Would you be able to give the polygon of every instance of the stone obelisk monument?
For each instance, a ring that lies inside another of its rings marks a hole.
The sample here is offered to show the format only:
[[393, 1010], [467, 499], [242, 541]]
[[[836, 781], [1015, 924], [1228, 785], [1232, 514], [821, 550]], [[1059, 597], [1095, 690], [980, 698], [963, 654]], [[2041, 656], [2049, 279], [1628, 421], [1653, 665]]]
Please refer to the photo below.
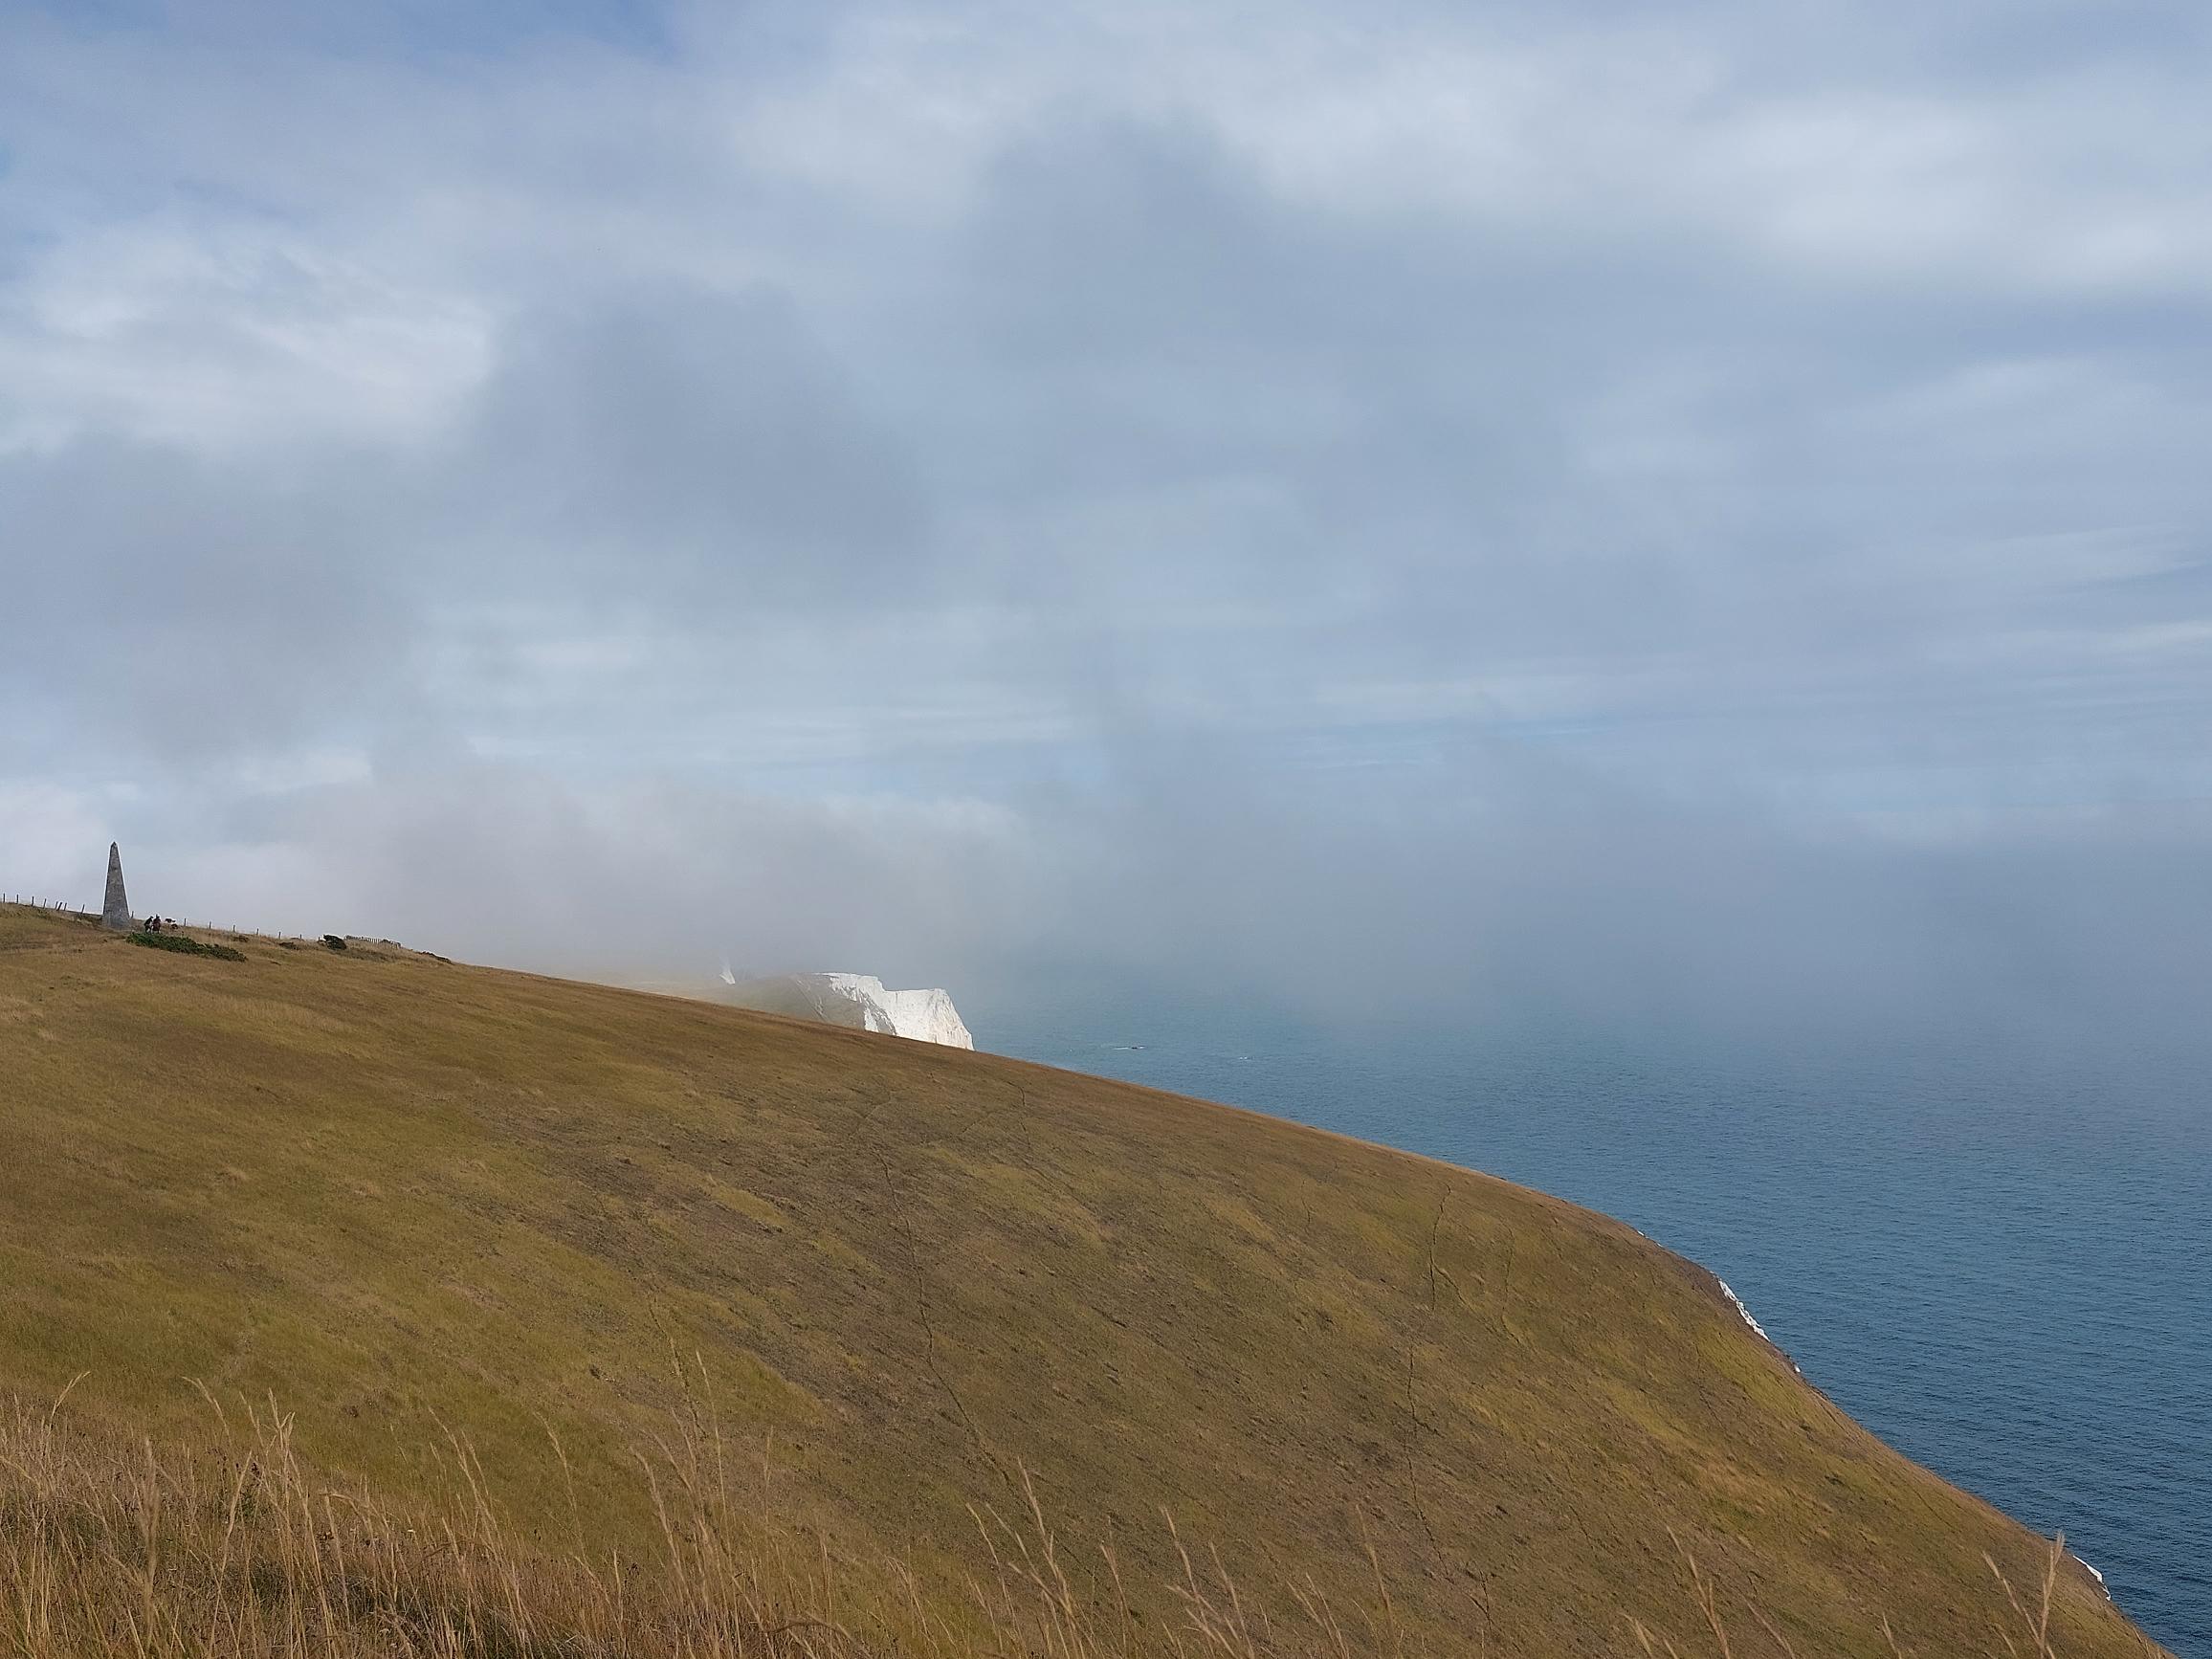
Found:
[[134, 926], [127, 900], [118, 844], [111, 843], [101, 922], [107, 929], [129, 932]]

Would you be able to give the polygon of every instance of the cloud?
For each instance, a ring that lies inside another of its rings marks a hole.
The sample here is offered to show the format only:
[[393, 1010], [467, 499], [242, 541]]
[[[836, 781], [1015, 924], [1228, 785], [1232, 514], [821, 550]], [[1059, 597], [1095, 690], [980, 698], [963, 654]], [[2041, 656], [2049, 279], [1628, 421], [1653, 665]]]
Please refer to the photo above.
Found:
[[2212, 126], [2200, 104], [2204, 28], [2181, 8], [1768, 11], [1717, 0], [1584, 12], [1305, 4], [1006, 8], [358, 9], [343, 24], [188, 5], [127, 25], [19, 11], [0, 25], [0, 649], [11, 859], [48, 871], [93, 820], [126, 830], [173, 907], [324, 915], [471, 953], [569, 968], [740, 957], [1006, 983], [1047, 956], [1335, 1004], [1398, 998], [1710, 1014], [2035, 1005], [2206, 984], [2203, 960], [2147, 918], [2196, 915], [2212, 697], [2212, 362], [2203, 351]]
[[794, 600], [853, 607], [928, 597], [926, 506], [898, 442], [862, 409], [795, 305], [772, 292], [719, 295], [673, 286], [630, 290], [559, 317], [528, 316], [510, 329], [445, 475], [441, 506], [488, 548], [511, 550], [527, 572], [602, 567], [634, 589], [671, 578], [666, 600], [755, 606]]
[[[973, 800], [903, 796], [784, 798], [698, 788], [678, 779], [633, 779], [612, 787], [575, 787], [531, 768], [457, 757], [301, 786], [207, 794], [184, 804], [200, 832], [126, 848], [134, 894], [172, 914], [304, 934], [333, 930], [396, 938], [422, 948], [481, 953], [557, 972], [703, 983], [723, 955], [767, 971], [830, 962], [918, 979], [974, 973], [1047, 926], [1051, 895], [1028, 826], [1005, 808]], [[38, 868], [64, 881], [86, 826], [103, 820], [95, 804], [30, 791], [0, 796], [0, 822], [36, 846]]]
[[0, 760], [106, 769], [112, 777], [248, 750], [316, 741], [400, 697], [418, 624], [415, 604], [367, 550], [381, 546], [377, 467], [286, 470], [274, 479], [132, 440], [83, 438], [52, 453], [0, 457], [0, 524], [6, 524], [8, 606], [0, 615], [0, 690], [19, 716], [0, 743]]

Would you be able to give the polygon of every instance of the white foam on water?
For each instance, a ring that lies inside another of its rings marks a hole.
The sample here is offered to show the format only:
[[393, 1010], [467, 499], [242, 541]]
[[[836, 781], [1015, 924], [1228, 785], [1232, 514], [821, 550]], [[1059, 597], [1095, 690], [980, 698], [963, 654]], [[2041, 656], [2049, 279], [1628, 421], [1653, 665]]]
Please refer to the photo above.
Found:
[[1727, 1298], [1747, 1325], [1763, 1339], [1772, 1343], [1773, 1339], [1749, 1311], [1747, 1306], [1726, 1282], [1715, 1275], [1715, 1281]]
[[1752, 1331], [1782, 1356], [1801, 1378], [1804, 1375], [1800, 1367], [1759, 1322], [1742, 1300], [1725, 1281], [1715, 1274], [1714, 1281], [1744, 1322]]

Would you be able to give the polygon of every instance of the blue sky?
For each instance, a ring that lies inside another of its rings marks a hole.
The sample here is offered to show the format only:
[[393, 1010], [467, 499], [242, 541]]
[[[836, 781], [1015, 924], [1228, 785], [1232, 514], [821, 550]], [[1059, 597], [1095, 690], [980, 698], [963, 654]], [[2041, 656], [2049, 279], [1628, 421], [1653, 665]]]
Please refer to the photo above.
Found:
[[1602, 1013], [2129, 1002], [2199, 1008], [2212, 977], [2212, 47], [2201, 9], [2179, 5], [1170, 6], [286, 6], [0, 7], [0, 885], [89, 893], [112, 835], [163, 908], [399, 935], [457, 952], [598, 972], [817, 965], [983, 984], [1041, 955], [1338, 1005], [1398, 978], [1446, 1006], [1566, 1002]]

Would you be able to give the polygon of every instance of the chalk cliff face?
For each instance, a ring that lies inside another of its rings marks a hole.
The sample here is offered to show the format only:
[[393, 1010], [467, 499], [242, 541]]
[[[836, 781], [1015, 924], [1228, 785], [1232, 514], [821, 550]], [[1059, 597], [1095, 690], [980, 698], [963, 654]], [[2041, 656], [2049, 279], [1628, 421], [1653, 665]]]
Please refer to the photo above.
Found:
[[830, 994], [843, 997], [860, 1006], [865, 1029], [972, 1051], [973, 1039], [947, 992], [941, 988], [888, 989], [877, 977], [844, 973], [795, 976], [818, 984]]
[[974, 1040], [947, 992], [940, 988], [890, 989], [876, 976], [847, 973], [798, 973], [737, 983], [726, 977], [719, 999], [740, 1006], [820, 1020], [827, 1023], [970, 1050]]

